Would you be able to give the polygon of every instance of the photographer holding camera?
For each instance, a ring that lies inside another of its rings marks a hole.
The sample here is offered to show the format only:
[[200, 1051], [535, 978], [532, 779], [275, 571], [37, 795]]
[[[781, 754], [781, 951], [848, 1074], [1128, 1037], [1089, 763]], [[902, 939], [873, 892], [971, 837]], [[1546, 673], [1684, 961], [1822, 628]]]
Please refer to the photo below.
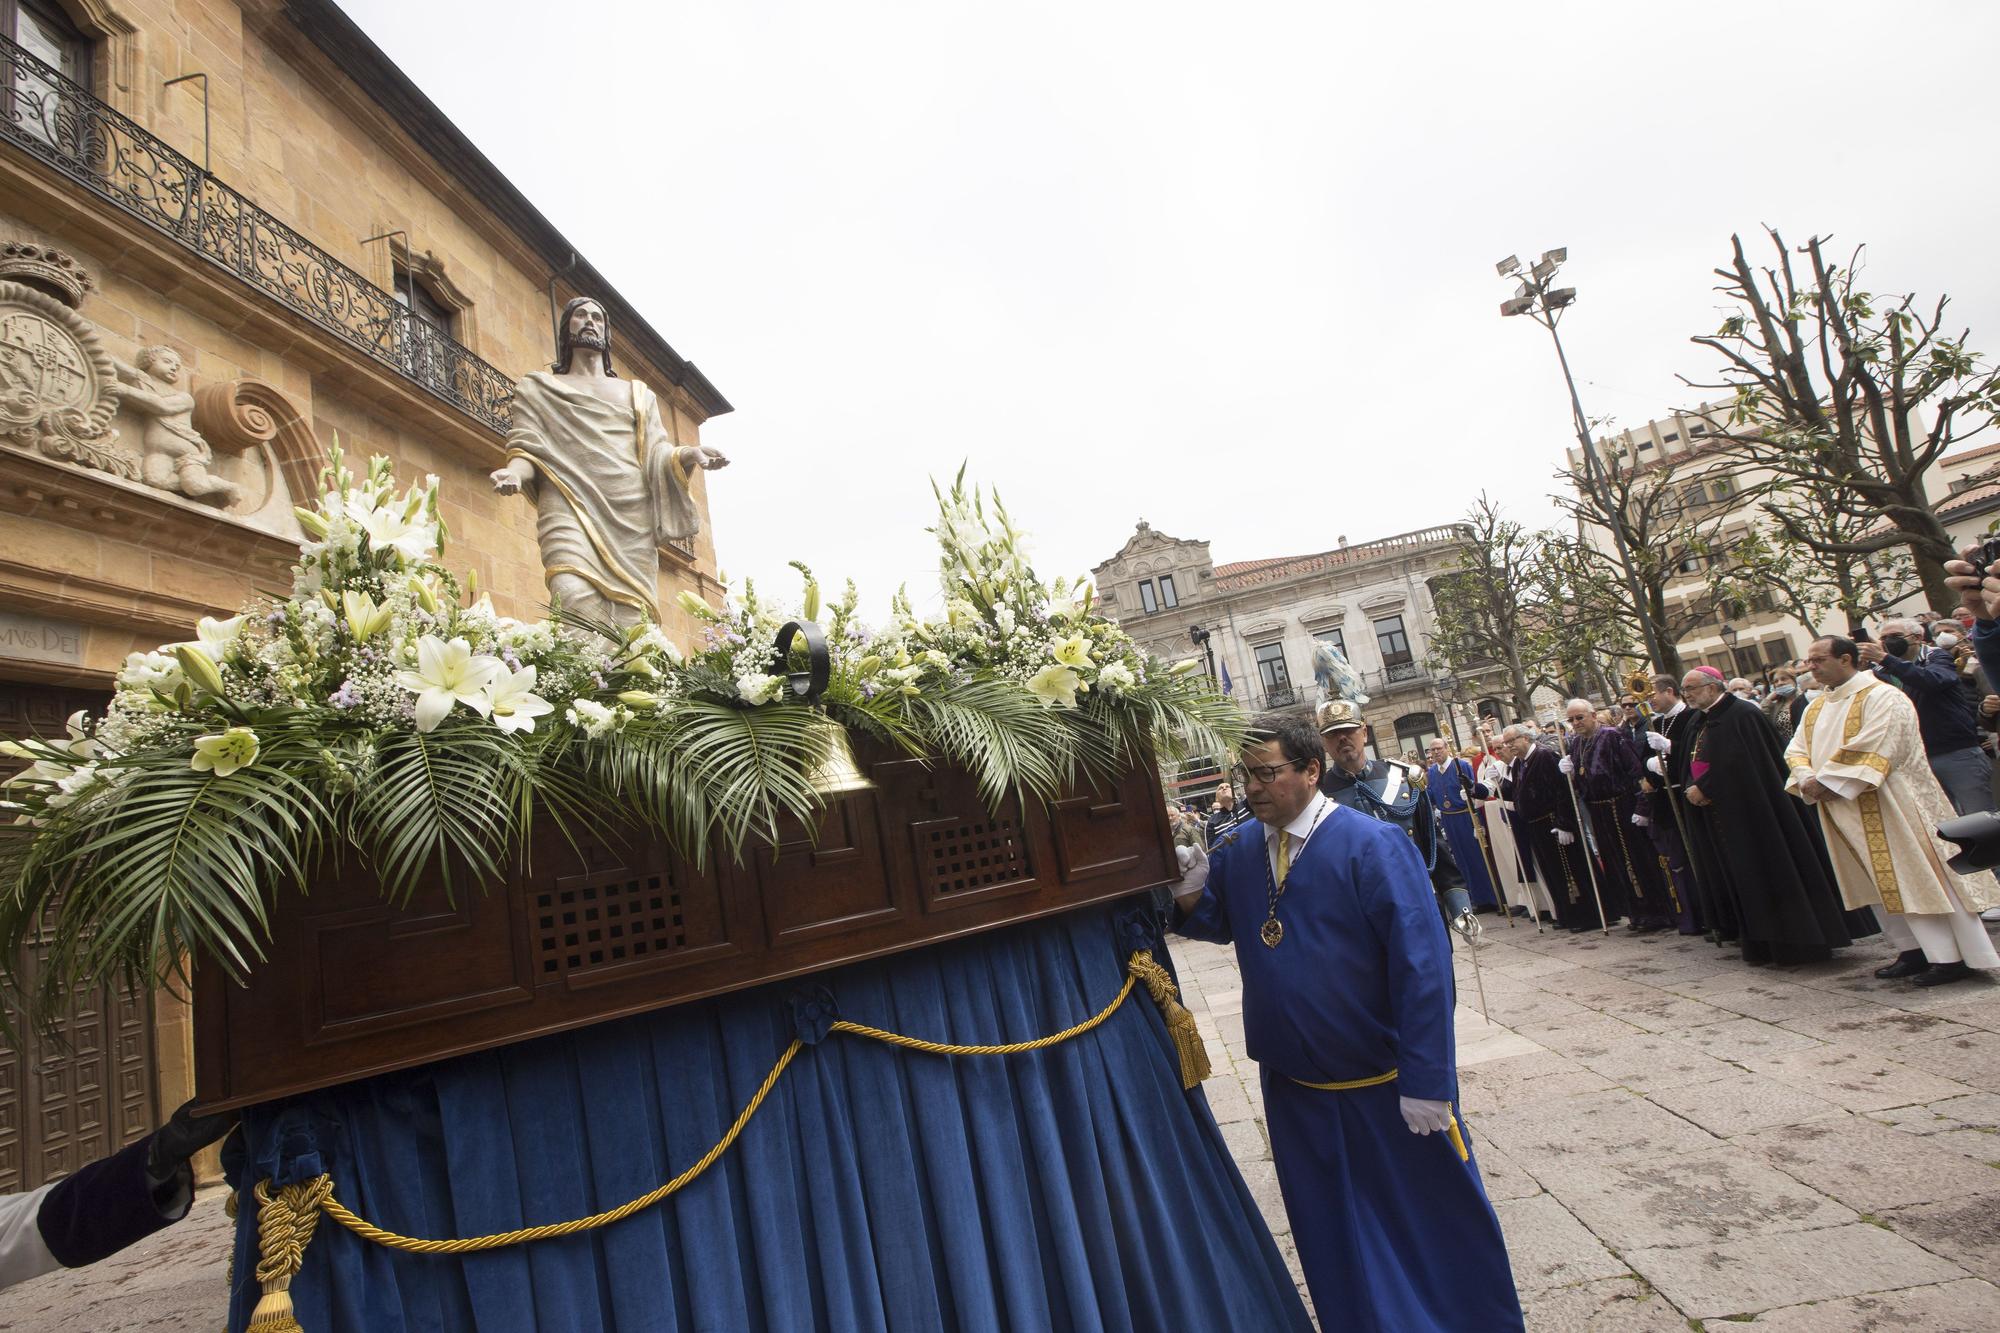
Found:
[[1916, 708], [1921, 736], [1930, 769], [1943, 788], [1954, 810], [1961, 815], [1993, 810], [1992, 762], [1982, 748], [1976, 705], [1965, 690], [1951, 651], [1929, 647], [1924, 627], [1913, 620], [1884, 621], [1879, 640], [1857, 643], [1862, 667], [1874, 667], [1878, 675], [1901, 688]]

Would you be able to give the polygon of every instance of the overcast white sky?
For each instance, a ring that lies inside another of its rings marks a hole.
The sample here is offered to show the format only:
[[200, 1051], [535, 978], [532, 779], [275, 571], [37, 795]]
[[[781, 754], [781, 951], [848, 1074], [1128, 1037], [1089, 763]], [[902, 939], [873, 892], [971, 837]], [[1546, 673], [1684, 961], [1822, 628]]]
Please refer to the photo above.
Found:
[[1978, 348], [2000, 354], [1995, 177], [1989, 164], [2000, 6], [1978, 3], [1370, 4], [964, 3], [529, 3], [345, 0], [356, 20], [738, 409], [703, 431], [735, 461], [710, 487], [722, 568], [794, 595], [789, 558], [859, 581], [872, 611], [905, 579], [921, 600], [935, 589], [929, 482], [968, 460], [1034, 534], [1042, 574], [1081, 573], [1117, 550], [1141, 516], [1169, 534], [1210, 539], [1217, 563], [1317, 550], [1452, 520], [1483, 487], [1528, 521], [1551, 521], [1550, 476], [1570, 436], [1566, 401], [1545, 333], [1496, 312], [1509, 291], [1492, 262], [1566, 244], [1579, 301], [1563, 328], [1587, 411], [1628, 427], [1695, 400], [1674, 378], [1711, 369], [1686, 338], [1719, 322], [1712, 278], [1733, 229], [1866, 240], [1875, 290], [1949, 291]]

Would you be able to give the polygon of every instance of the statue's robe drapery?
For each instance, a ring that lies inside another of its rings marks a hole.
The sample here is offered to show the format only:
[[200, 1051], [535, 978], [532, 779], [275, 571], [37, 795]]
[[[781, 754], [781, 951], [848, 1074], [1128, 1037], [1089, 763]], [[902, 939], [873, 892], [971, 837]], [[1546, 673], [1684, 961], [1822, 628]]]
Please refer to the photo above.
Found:
[[[1474, 1160], [1462, 1160], [1445, 1134], [1412, 1135], [1400, 1114], [1400, 1096], [1457, 1103], [1450, 950], [1418, 850], [1397, 827], [1333, 804], [1307, 833], [1313, 806], [1296, 822], [1306, 841], [1296, 852], [1275, 912], [1285, 931], [1274, 948], [1260, 938], [1270, 899], [1272, 829], [1257, 823], [1214, 853], [1204, 894], [1180, 928], [1188, 936], [1236, 946], [1243, 982], [1243, 1021], [1247, 1053], [1258, 1062], [1275, 1165], [1306, 1281], [1325, 1326], [1382, 1333], [1521, 1329], [1522, 1317], [1501, 1232]], [[1395, 1080], [1345, 1091], [1300, 1085], [1368, 1079], [1392, 1070]]]
[[[1555, 752], [1536, 744], [1512, 766], [1512, 776], [1502, 794], [1514, 804], [1516, 834], [1532, 852], [1559, 925], [1575, 932], [1600, 926], [1584, 841], [1578, 834], [1575, 805]], [[1572, 834], [1575, 840], [1565, 848], [1554, 835], [1558, 830]]]
[[[1910, 928], [1922, 932], [1928, 917], [1954, 946], [1944, 949], [1976, 967], [2000, 967], [1992, 944], [1976, 912], [2000, 904], [2000, 892], [1989, 872], [1962, 878], [1945, 863], [1957, 850], [1934, 833], [1937, 826], [1955, 813], [1928, 765], [1914, 706], [1902, 692], [1868, 672], [1859, 672], [1840, 686], [1822, 693], [1809, 704], [1785, 754], [1789, 789], [1799, 792], [1804, 776], [1814, 776], [1833, 796], [1813, 801], [1844, 901], [1850, 909], [1872, 907], [1911, 919]], [[1928, 956], [1935, 952], [1924, 933], [1917, 934]]]
[[1498, 907], [1498, 901], [1475, 825], [1474, 800], [1488, 794], [1479, 783], [1469, 761], [1454, 756], [1443, 765], [1426, 766], [1426, 790], [1473, 906]]
[[664, 542], [692, 537], [699, 529], [699, 515], [658, 399], [643, 383], [631, 380], [632, 406], [618, 407], [552, 373], [533, 372], [516, 384], [506, 456], [532, 462], [536, 475], [523, 487], [537, 508], [537, 532], [546, 573], [553, 587], [557, 575], [570, 573], [612, 606], [569, 608], [598, 619], [630, 621], [636, 611], [656, 620], [659, 548]]
[[1709, 805], [1684, 804], [1691, 850], [1704, 885], [1710, 925], [1726, 940], [1739, 940], [1746, 963], [1822, 961], [1859, 934], [1876, 933], [1864, 914], [1844, 915], [1824, 845], [1804, 806], [1784, 791], [1785, 771], [1782, 749], [1770, 724], [1755, 705], [1727, 693], [1700, 717], [1686, 746], [1675, 746], [1668, 772], [1684, 792], [1692, 787], [1708, 799]]

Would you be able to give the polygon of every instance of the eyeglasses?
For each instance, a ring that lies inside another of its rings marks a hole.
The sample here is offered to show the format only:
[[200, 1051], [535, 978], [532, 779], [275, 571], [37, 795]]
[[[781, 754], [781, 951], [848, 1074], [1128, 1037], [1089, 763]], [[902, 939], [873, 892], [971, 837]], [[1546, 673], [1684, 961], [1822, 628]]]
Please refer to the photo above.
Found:
[[1253, 779], [1260, 785], [1269, 785], [1283, 772], [1301, 770], [1308, 761], [1294, 760], [1284, 764], [1257, 766], [1252, 767], [1239, 765], [1235, 770], [1239, 781]]

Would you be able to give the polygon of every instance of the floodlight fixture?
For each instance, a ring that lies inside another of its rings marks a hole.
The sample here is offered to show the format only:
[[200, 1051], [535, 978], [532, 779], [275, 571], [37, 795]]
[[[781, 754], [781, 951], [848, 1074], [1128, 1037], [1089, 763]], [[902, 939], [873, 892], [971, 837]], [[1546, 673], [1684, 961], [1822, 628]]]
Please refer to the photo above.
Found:
[[1501, 315], [1509, 317], [1527, 313], [1533, 308], [1533, 296], [1518, 296], [1502, 303], [1500, 309]]
[[1499, 276], [1504, 277], [1512, 276], [1521, 269], [1521, 264], [1518, 256], [1510, 255], [1496, 264], [1496, 270]]
[[1546, 299], [1546, 306], [1551, 309], [1561, 309], [1573, 303], [1576, 296], [1576, 288], [1563, 288], [1550, 292]]
[[1537, 282], [1543, 282], [1554, 274], [1556, 266], [1551, 261], [1543, 260], [1534, 264], [1530, 270], [1531, 278]]
[[1542, 259], [1546, 262], [1558, 265], [1566, 262], [1567, 254], [1566, 247], [1557, 247], [1544, 252]]

